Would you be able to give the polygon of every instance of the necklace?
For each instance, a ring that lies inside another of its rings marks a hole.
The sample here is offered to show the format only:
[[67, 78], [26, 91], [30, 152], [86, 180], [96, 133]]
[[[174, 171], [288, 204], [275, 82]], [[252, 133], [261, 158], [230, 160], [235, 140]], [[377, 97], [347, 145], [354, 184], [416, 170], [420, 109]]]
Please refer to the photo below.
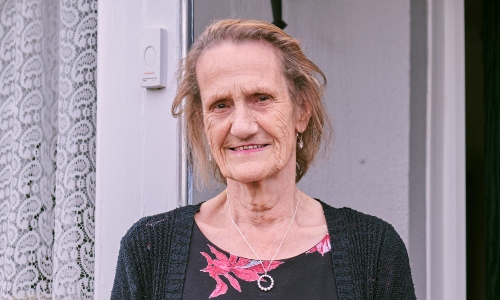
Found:
[[[267, 270], [264, 266], [262, 261], [245, 237], [233, 219], [230, 207], [230, 202], [227, 189], [226, 187], [226, 196], [228, 201], [229, 207], [229, 212], [230, 218], [233, 224], [236, 228], [246, 243], [258, 259], [265, 273], [260, 276], [257, 281], [258, 287], [263, 291], [268, 291], [272, 289], [274, 285], [274, 279], [269, 275], [267, 273], [274, 260], [282, 245], [295, 219], [297, 211], [298, 206], [299, 194], [298, 187], [297, 190], [297, 198], [294, 215], [282, 240], [269, 264]], [[262, 286], [260, 282], [266, 278], [270, 280], [270, 285], [266, 287]]]

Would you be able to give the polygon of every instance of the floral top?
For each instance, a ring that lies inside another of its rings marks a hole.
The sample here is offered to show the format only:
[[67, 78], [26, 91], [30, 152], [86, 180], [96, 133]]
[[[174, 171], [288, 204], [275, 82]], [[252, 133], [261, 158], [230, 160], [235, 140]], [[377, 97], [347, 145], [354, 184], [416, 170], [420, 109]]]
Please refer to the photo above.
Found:
[[265, 288], [271, 285], [271, 278], [267, 277], [260, 277], [265, 273], [259, 261], [236, 256], [229, 253], [212, 244], [203, 234], [195, 223], [193, 229], [183, 293], [183, 299], [269, 299], [338, 299], [332, 263], [330, 239], [328, 234], [314, 247], [302, 254], [291, 258], [273, 261], [270, 266], [270, 261], [262, 261], [264, 265], [273, 281], [272, 289], [265, 291], [261, 290], [257, 284], [260, 279], [260, 286]]

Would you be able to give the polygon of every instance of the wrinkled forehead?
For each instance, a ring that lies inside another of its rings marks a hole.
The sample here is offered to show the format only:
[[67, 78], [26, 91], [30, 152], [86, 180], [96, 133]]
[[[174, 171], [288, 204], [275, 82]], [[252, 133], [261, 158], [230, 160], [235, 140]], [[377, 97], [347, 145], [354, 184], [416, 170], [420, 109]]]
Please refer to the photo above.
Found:
[[286, 89], [287, 83], [281, 68], [281, 63], [271, 45], [256, 42], [252, 43], [242, 43], [238, 44], [230, 43], [225, 43], [204, 52], [199, 59], [196, 68], [196, 74], [198, 86], [203, 97], [215, 92], [219, 93], [221, 89], [228, 89], [236, 87], [255, 86], [271, 86], [275, 89]]
[[236, 55], [239, 54], [243, 59], [249, 51], [253, 51], [257, 46], [262, 54], [271, 57], [273, 57], [276, 62], [278, 67], [282, 70], [282, 59], [283, 55], [279, 49], [274, 46], [270, 43], [264, 40], [238, 40], [234, 41], [230, 40], [221, 40], [219, 41], [214, 41], [209, 44], [203, 49], [198, 58], [196, 64], [196, 76], [198, 77], [199, 64], [203, 63], [206, 64], [206, 63], [210, 64], [211, 62], [215, 63], [211, 57], [215, 50], [226, 47], [231, 46], [236, 46], [241, 50], [237, 51], [241, 53], [232, 53]]

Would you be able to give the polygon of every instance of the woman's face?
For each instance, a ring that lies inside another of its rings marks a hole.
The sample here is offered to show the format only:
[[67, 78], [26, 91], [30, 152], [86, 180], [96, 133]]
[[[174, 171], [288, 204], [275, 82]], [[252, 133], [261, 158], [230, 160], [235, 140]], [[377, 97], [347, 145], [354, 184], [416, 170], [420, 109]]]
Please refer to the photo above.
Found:
[[309, 118], [301, 113], [299, 107], [294, 107], [287, 88], [287, 82], [280, 67], [280, 62], [272, 46], [264, 42], [246, 42], [238, 44], [225, 42], [212, 48], [204, 50], [199, 58], [196, 68], [196, 73], [201, 95], [205, 130], [213, 155], [224, 177], [241, 182], [253, 182], [276, 176], [280, 171], [293, 172], [291, 177], [295, 178], [295, 156], [296, 132], [304, 132]]

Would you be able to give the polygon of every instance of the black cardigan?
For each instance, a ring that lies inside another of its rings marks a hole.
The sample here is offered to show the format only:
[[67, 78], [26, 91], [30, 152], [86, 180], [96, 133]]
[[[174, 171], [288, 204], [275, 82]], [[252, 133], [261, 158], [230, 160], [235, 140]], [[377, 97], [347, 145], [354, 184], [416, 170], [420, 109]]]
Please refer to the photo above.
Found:
[[[323, 207], [331, 240], [333, 265], [339, 299], [416, 299], [414, 290], [406, 247], [392, 226], [378, 218], [364, 214], [348, 208], [336, 209], [320, 201]], [[131, 227], [127, 234], [122, 238], [111, 299], [181, 299], [188, 257], [190, 240], [195, 213], [199, 210], [201, 204], [183, 207], [161, 214], [143, 218]]]

